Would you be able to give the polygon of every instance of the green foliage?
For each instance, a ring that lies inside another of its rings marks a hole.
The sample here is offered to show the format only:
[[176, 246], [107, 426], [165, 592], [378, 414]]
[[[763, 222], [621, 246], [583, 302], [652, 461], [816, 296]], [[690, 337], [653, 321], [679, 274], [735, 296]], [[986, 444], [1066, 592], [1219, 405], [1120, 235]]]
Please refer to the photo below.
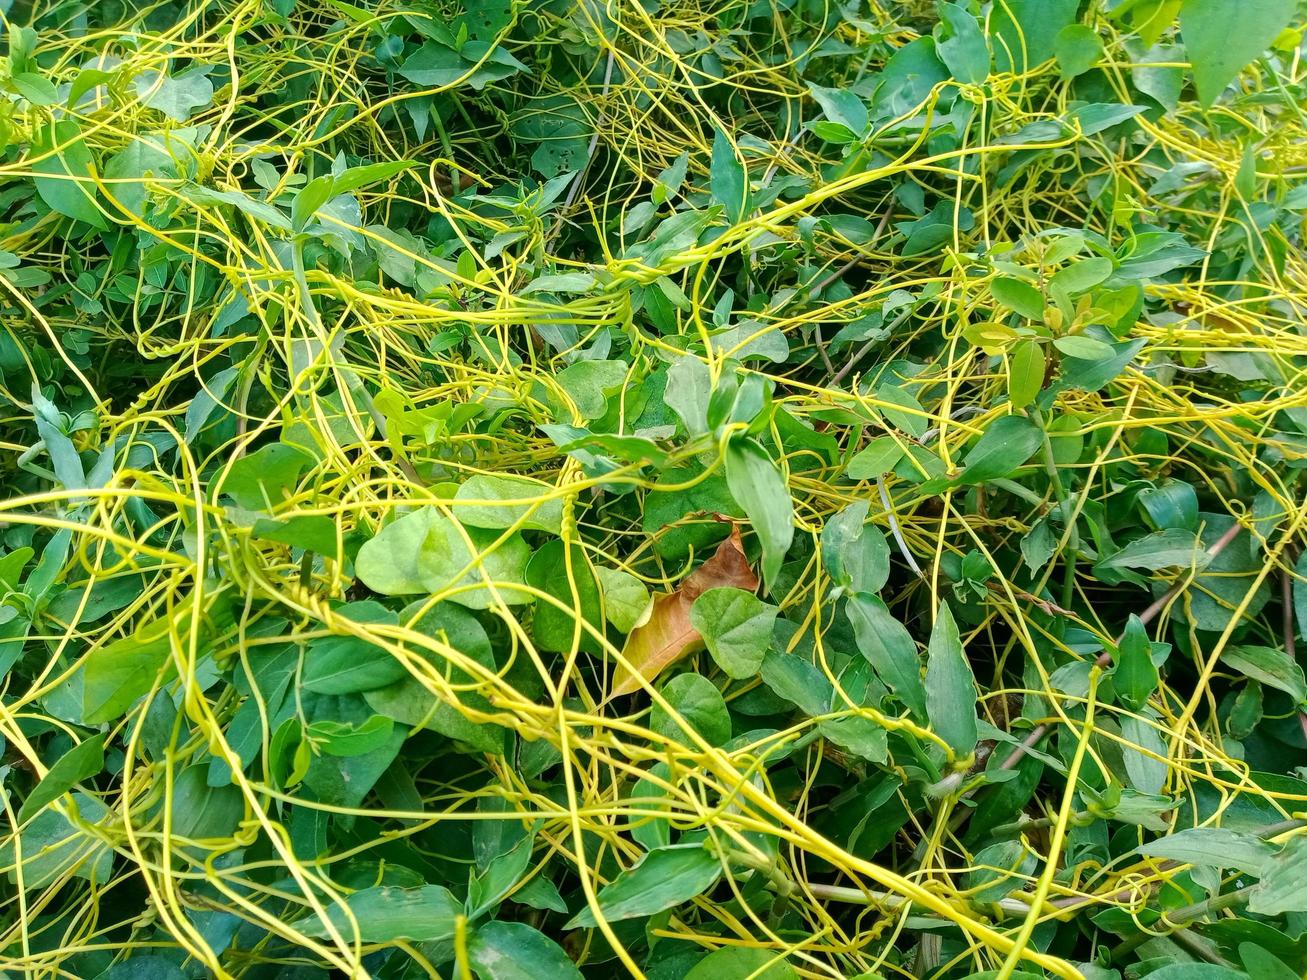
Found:
[[0, 519], [0, 782], [9, 824], [0, 833], [1, 973], [117, 979], [530, 978], [1038, 977], [1159, 980], [1302, 976], [1307, 748], [1307, 465], [1303, 7], [1294, 0], [887, 0], [688, 3], [218, 0], [0, 3], [0, 389], [5, 501]]

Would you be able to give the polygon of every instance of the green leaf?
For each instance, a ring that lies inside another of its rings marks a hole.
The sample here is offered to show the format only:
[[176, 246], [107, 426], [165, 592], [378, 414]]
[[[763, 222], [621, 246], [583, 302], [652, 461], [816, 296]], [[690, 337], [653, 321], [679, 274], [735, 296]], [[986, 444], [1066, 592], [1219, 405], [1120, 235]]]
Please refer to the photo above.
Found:
[[292, 202], [291, 215], [292, 229], [297, 232], [304, 231], [316, 212], [334, 196], [334, 179], [328, 174], [309, 181], [297, 194]]
[[596, 565], [593, 570], [598, 578], [603, 599], [604, 613], [608, 623], [620, 633], [629, 633], [642, 617], [650, 602], [650, 592], [641, 580], [624, 571]]
[[1180, 26], [1186, 52], [1193, 68], [1194, 82], [1202, 106], [1211, 106], [1243, 67], [1263, 53], [1292, 20], [1298, 5], [1296, 0], [1241, 0], [1237, 4], [1225, 0], [1186, 0], [1180, 11]]
[[921, 667], [916, 645], [907, 630], [890, 612], [885, 603], [875, 596], [851, 595], [845, 607], [847, 616], [853, 628], [859, 649], [878, 675], [919, 720], [927, 717], [925, 690], [921, 678]]
[[831, 682], [817, 666], [801, 656], [771, 649], [766, 652], [760, 673], [763, 681], [775, 694], [797, 706], [809, 716], [818, 716], [826, 713], [830, 710], [833, 693]]
[[1058, 337], [1053, 342], [1053, 346], [1068, 357], [1096, 361], [1111, 357], [1113, 349], [1109, 344], [1091, 337], [1081, 334]]
[[874, 479], [892, 470], [904, 458], [905, 450], [900, 440], [890, 435], [875, 438], [851, 459], [846, 470], [846, 477], [855, 480]]
[[718, 587], [704, 592], [692, 604], [690, 616], [692, 625], [701, 634], [709, 652], [720, 668], [730, 677], [740, 679], [751, 677], [758, 673], [772, 638], [772, 632], [778, 610], [775, 606], [765, 603], [750, 592], [732, 587]]
[[308, 452], [295, 445], [284, 443], [271, 443], [243, 456], [232, 464], [225, 480], [220, 484], [221, 490], [229, 496], [241, 507], [252, 510], [272, 509], [281, 504], [295, 487], [302, 472], [317, 462]]
[[828, 88], [809, 83], [809, 90], [822, 109], [827, 119], [845, 127], [854, 135], [862, 134], [867, 128], [869, 119], [867, 108], [854, 93], [846, 89]]
[[1289, 694], [1296, 706], [1307, 703], [1307, 680], [1301, 667], [1287, 652], [1281, 649], [1262, 646], [1243, 645], [1227, 647], [1222, 651], [1220, 659], [1223, 664], [1265, 685]]
[[460, 485], [453, 498], [458, 504], [452, 511], [463, 525], [491, 529], [505, 529], [515, 526], [539, 530], [557, 535], [562, 533], [563, 499], [552, 494], [553, 487], [537, 480], [514, 476], [475, 474]]
[[[434, 884], [411, 888], [387, 886], [366, 888], [348, 895], [344, 903], [348, 911], [335, 904], [327, 908], [327, 918], [344, 937], [356, 935], [351, 919], [357, 924], [358, 938], [365, 943], [391, 943], [397, 940], [432, 942], [447, 940], [454, 936], [457, 918], [463, 914], [462, 906], [446, 888]], [[304, 936], [320, 938], [327, 936], [327, 924], [320, 920], [296, 921], [295, 926]]]
[[1136, 615], [1132, 613], [1117, 648], [1112, 675], [1114, 685], [1118, 698], [1124, 706], [1132, 710], [1140, 710], [1156, 689], [1160, 677], [1151, 657], [1152, 646], [1143, 623]]
[[870, 504], [863, 500], [849, 505], [827, 520], [821, 532], [821, 551], [823, 564], [828, 574], [836, 585], [853, 592], [872, 594], [878, 593], [886, 583], [890, 570], [889, 548], [885, 538], [878, 528], [866, 523]]
[[307, 726], [306, 733], [322, 751], [330, 755], [347, 758], [362, 755], [380, 748], [390, 740], [394, 725], [392, 718], [381, 715], [373, 715], [364, 722], [358, 725], [328, 720], [318, 720]]
[[989, 76], [990, 55], [984, 34], [976, 18], [961, 4], [941, 0], [937, 6], [941, 24], [936, 35], [936, 47], [939, 56], [956, 80], [964, 84], [977, 84], [984, 81]]
[[1111, 259], [1099, 256], [1095, 256], [1076, 261], [1062, 268], [1050, 278], [1050, 289], [1065, 291], [1069, 296], [1076, 296], [1084, 293], [1108, 279], [1113, 274], [1113, 264]]
[[468, 958], [480, 980], [581, 980], [582, 974], [560, 946], [531, 926], [518, 922], [493, 921], [475, 929], [468, 943]]
[[[698, 843], [660, 847], [646, 853], [636, 865], [618, 874], [614, 880], [599, 890], [596, 898], [599, 909], [605, 919], [612, 922], [655, 914], [686, 902], [710, 889], [722, 874], [721, 860]], [[587, 907], [565, 925], [564, 929], [595, 927], [597, 921], [593, 910]]]
[[425, 505], [389, 523], [359, 549], [356, 564], [357, 577], [371, 590], [382, 595], [410, 595], [440, 593], [457, 588], [447, 599], [473, 609], [488, 608], [498, 600], [512, 605], [531, 601], [530, 595], [515, 587], [524, 584], [524, 572], [531, 550], [516, 533], [501, 541], [497, 532], [463, 528], [432, 505]]
[[159, 620], [151, 623], [132, 636], [126, 637], [90, 654], [86, 663], [83, 690], [83, 723], [98, 724], [118, 718], [137, 700], [150, 690], [167, 662], [171, 648], [170, 631], [174, 624], [168, 620]]
[[81, 130], [76, 122], [66, 120], [40, 126], [34, 134], [30, 154], [35, 186], [39, 196], [55, 212], [91, 225], [105, 231], [109, 227], [95, 202], [97, 193], [92, 177], [94, 162], [90, 151], [82, 139]]
[[710, 745], [721, 745], [730, 740], [732, 732], [731, 720], [723, 696], [712, 682], [698, 674], [684, 673], [671, 679], [661, 690], [662, 697], [667, 701], [670, 711], [655, 702], [650, 715], [650, 729], [675, 743], [683, 742], [691, 731], [696, 732]]
[[761, 544], [763, 577], [769, 589], [775, 581], [785, 555], [793, 541], [794, 527], [793, 506], [788, 487], [779, 467], [756, 441], [748, 438], [736, 438], [728, 444], [725, 454], [725, 467], [728, 486], [732, 495], [752, 524]]
[[1131, 542], [1107, 558], [1100, 561], [1096, 567], [1102, 569], [1144, 569], [1154, 571], [1170, 567], [1204, 567], [1207, 557], [1193, 531], [1177, 528], [1153, 532]]
[[1248, 975], [1228, 967], [1214, 964], [1192, 962], [1169, 963], [1156, 970], [1150, 971], [1147, 975], [1148, 980], [1249, 980]]
[[54, 105], [58, 100], [58, 94], [55, 85], [42, 75], [31, 72], [21, 72], [11, 76], [10, 82], [15, 90], [24, 98], [35, 105], [42, 106]]
[[104, 768], [104, 752], [105, 734], [101, 733], [82, 741], [60, 757], [23, 802], [18, 814], [18, 819], [21, 824], [70, 790], [75, 785], [99, 773]]
[[1298, 626], [1298, 636], [1307, 641], [1307, 549], [1299, 557], [1295, 567], [1295, 572], [1292, 590], [1292, 603]]
[[488, 41], [469, 41], [458, 51], [439, 43], [428, 41], [412, 53], [398, 69], [398, 75], [423, 88], [441, 88], [462, 83], [478, 90], [490, 82], [500, 80], [527, 70], [526, 66], [501, 47], [493, 47]]
[[1026, 339], [1020, 341], [1007, 351], [1008, 379], [1009, 400], [1014, 408], [1020, 410], [1032, 403], [1042, 389], [1045, 375], [1045, 358], [1042, 346], [1033, 340]]
[[964, 468], [958, 479], [959, 484], [974, 485], [1009, 476], [1026, 463], [1042, 446], [1042, 437], [1039, 428], [1023, 416], [1007, 415], [993, 421], [963, 460]]
[[712, 151], [710, 177], [710, 190], [714, 200], [724, 206], [727, 217], [732, 224], [738, 224], [749, 211], [749, 190], [747, 174], [737, 155], [733, 144], [721, 129], [716, 129], [714, 136]]
[[[577, 545], [565, 546], [561, 539], [548, 542], [533, 554], [528, 562], [525, 572], [526, 582], [557, 599], [563, 607], [544, 601], [537, 602], [532, 627], [534, 639], [540, 648], [553, 652], [570, 652], [574, 647], [591, 652], [599, 652], [600, 644], [593, 634], [578, 623], [578, 611], [582, 622], [602, 635], [601, 603], [599, 585], [591, 565], [582, 548]], [[570, 579], [567, 570], [569, 557], [571, 568]]]
[[960, 755], [966, 755], [974, 749], [978, 739], [976, 686], [970, 666], [965, 657], [958, 628], [948, 605], [942, 601], [929, 639], [925, 684], [926, 711], [932, 728]]
[[138, 97], [148, 106], [159, 111], [176, 122], [184, 122], [197, 111], [207, 107], [213, 102], [214, 86], [207, 76], [207, 67], [191, 70], [174, 77], [152, 69], [145, 69], [133, 79], [133, 87]]
[[418, 166], [418, 161], [402, 159], [356, 166], [348, 168], [333, 178], [333, 189], [336, 194], [347, 193], [360, 188], [386, 180], [398, 174]]
[[1104, 45], [1097, 32], [1089, 26], [1078, 24], [1065, 26], [1057, 35], [1055, 41], [1055, 54], [1063, 80], [1069, 80], [1085, 73], [1098, 64], [1104, 54]]
[[1236, 870], [1260, 877], [1271, 859], [1276, 853], [1276, 848], [1253, 834], [1216, 827], [1199, 827], [1182, 830], [1139, 846], [1134, 852], [1142, 855], [1197, 866]]
[[1299, 835], [1289, 839], [1280, 852], [1265, 863], [1262, 878], [1248, 903], [1248, 910], [1256, 915], [1274, 915], [1307, 911], [1307, 837]]
[[712, 392], [712, 381], [708, 366], [696, 356], [686, 355], [675, 361], [668, 370], [665, 398], [667, 405], [680, 417], [690, 437], [706, 433], [708, 409]]
[[[406, 676], [408, 672], [403, 663], [384, 648], [351, 634], [321, 638], [312, 642], [306, 652], [301, 682], [305, 690], [320, 694], [343, 695], [386, 686]], [[396, 615], [375, 602], [365, 601], [347, 604], [338, 611], [343, 617], [362, 624], [381, 624], [393, 626], [397, 623]]]
[[1263, 980], [1301, 980], [1300, 974], [1286, 965], [1284, 961], [1261, 947], [1248, 942], [1238, 944], [1239, 955], [1250, 976]]
[[1001, 277], [994, 280], [990, 286], [992, 295], [997, 302], [1006, 308], [1014, 311], [1031, 320], [1042, 320], [1044, 314], [1045, 302], [1042, 293], [1032, 284], [1024, 280], [1011, 277]]
[[698, 962], [684, 976], [684, 980], [798, 980], [798, 974], [778, 953], [765, 949], [737, 946], [723, 948], [713, 952]]
[[994, 41], [996, 69], [1003, 72], [1014, 71], [1020, 73], [1034, 68], [1054, 55], [1057, 36], [1063, 28], [1075, 21], [1080, 0], [1005, 0], [1000, 4], [995, 4], [989, 25]]

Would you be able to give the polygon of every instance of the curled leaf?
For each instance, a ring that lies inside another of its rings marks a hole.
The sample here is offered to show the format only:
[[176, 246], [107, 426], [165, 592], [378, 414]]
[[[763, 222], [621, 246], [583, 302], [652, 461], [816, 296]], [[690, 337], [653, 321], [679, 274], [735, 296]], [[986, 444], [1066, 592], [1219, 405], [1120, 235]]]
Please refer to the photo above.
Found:
[[758, 588], [759, 581], [745, 557], [738, 527], [733, 527], [730, 535], [718, 548], [714, 555], [685, 579], [674, 592], [655, 596], [642, 619], [629, 634], [622, 654], [627, 666], [618, 665], [611, 694], [615, 697], [639, 690], [641, 678], [651, 681], [668, 666], [704, 646], [703, 637], [691, 622], [691, 608], [698, 597], [712, 588], [732, 587], [752, 592]]

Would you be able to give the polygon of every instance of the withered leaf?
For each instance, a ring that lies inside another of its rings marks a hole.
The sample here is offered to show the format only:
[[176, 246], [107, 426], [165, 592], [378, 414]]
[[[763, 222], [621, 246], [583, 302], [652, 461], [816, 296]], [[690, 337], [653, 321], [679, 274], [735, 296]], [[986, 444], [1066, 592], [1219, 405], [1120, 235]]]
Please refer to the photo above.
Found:
[[615, 673], [611, 697], [633, 693], [640, 688], [640, 677], [652, 681], [667, 667], [689, 654], [703, 648], [703, 638], [691, 623], [690, 612], [695, 600], [709, 589], [729, 586], [755, 592], [759, 583], [744, 554], [739, 527], [733, 527], [730, 536], [720, 544], [715, 554], [682, 581], [676, 591], [655, 596], [644, 616], [628, 635], [623, 654], [629, 669], [619, 664]]

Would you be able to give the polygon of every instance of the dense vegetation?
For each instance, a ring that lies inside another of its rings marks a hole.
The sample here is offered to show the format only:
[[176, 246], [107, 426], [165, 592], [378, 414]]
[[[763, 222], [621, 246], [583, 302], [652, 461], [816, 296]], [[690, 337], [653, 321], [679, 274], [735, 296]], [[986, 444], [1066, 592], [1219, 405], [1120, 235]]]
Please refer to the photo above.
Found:
[[47, 0], [5, 3], [0, 85], [0, 503], [1, 974], [53, 978], [687, 978], [1296, 978], [1307, 958], [1307, 683], [1294, 651], [1307, 629], [1307, 283], [1303, 17], [1296, 0], [612, 0]]

